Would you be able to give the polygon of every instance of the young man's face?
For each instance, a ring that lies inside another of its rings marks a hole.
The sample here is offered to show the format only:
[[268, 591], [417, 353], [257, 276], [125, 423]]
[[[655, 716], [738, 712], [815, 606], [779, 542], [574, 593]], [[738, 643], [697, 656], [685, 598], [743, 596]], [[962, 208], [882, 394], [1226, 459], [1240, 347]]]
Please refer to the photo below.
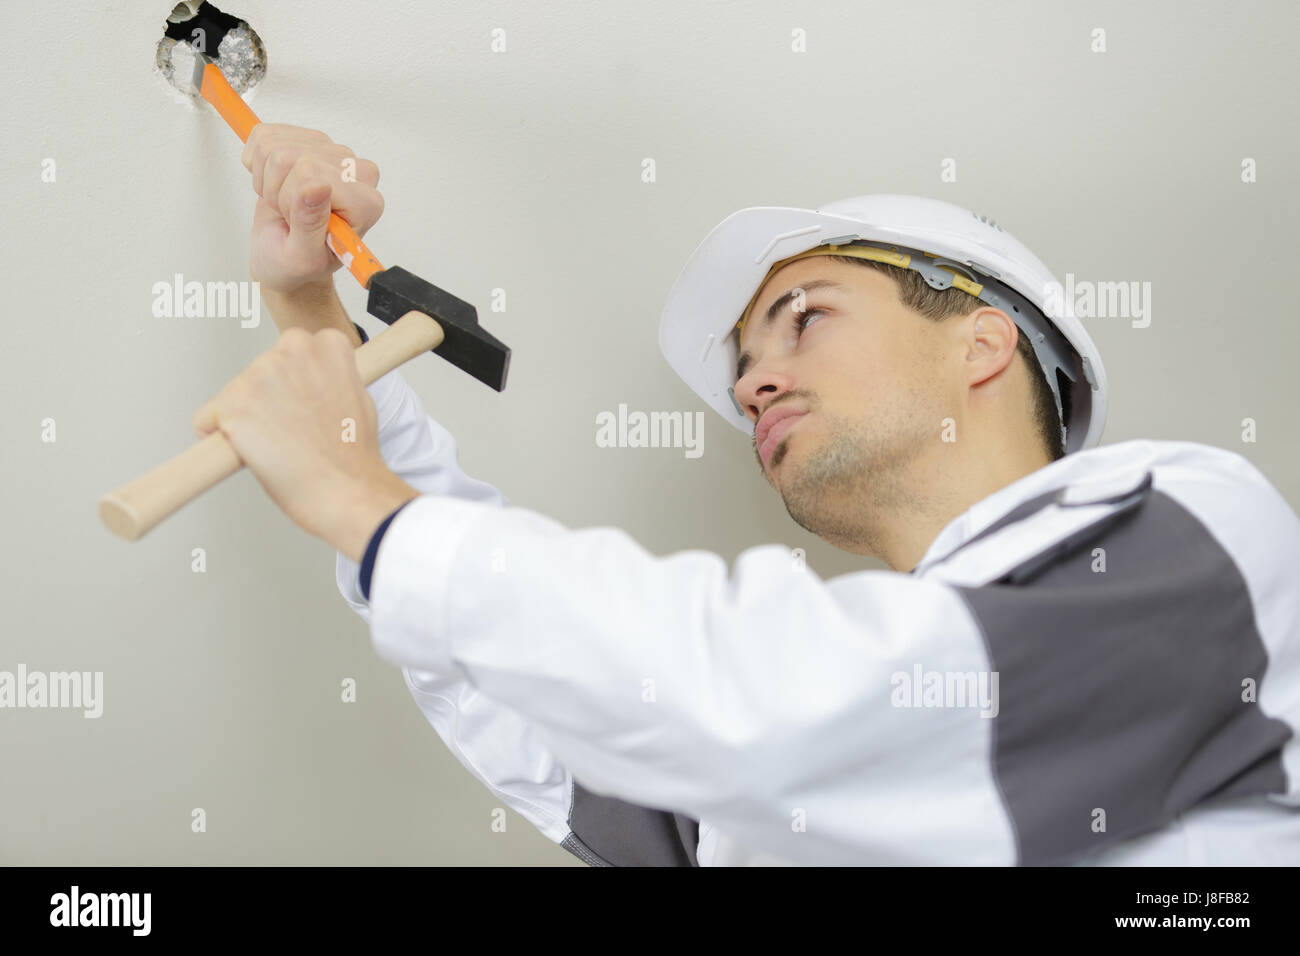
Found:
[[[755, 451], [766, 479], [780, 492], [793, 519], [803, 527], [833, 542], [854, 533], [854, 505], [870, 501], [880, 505], [910, 494], [903, 480], [904, 468], [926, 447], [940, 440], [943, 418], [958, 415], [961, 373], [953, 364], [960, 352], [955, 319], [940, 324], [917, 315], [899, 301], [894, 280], [878, 270], [817, 256], [795, 261], [773, 275], [755, 301], [740, 342], [742, 374], [735, 386], [735, 398], [758, 425]], [[789, 410], [800, 413], [768, 428], [762, 416]], [[770, 325], [766, 314], [775, 303], [779, 306]]]

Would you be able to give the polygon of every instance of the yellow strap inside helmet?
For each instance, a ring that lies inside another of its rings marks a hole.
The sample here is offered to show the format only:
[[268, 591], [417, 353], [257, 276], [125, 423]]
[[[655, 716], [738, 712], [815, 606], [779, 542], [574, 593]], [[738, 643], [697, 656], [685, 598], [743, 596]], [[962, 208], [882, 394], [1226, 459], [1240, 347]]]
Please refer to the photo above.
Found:
[[[819, 246], [786, 258], [774, 263], [750, 300], [735, 327], [739, 339], [751, 310], [761, 291], [775, 272], [792, 262], [806, 257], [836, 255], [869, 260], [903, 268], [911, 268], [912, 256], [889, 248], [857, 244]], [[953, 275], [952, 286], [977, 297], [983, 289], [983, 285], [975, 282], [959, 272], [943, 265], [937, 265]], [[933, 258], [939, 258], [930, 253], [924, 254]]]

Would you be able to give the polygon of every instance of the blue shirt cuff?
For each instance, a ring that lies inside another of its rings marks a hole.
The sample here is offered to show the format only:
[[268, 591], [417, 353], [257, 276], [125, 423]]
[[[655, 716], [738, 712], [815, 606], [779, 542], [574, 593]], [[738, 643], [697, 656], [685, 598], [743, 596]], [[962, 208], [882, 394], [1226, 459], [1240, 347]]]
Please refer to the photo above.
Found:
[[383, 520], [371, 537], [365, 551], [360, 565], [359, 586], [364, 599], [369, 602], [370, 598], [369, 594], [374, 566], [381, 539], [395, 517], [414, 497], [397, 508]]
[[352, 322], [361, 339], [362, 344], [365, 344], [368, 340], [368, 336], [362, 327], [358, 323]]

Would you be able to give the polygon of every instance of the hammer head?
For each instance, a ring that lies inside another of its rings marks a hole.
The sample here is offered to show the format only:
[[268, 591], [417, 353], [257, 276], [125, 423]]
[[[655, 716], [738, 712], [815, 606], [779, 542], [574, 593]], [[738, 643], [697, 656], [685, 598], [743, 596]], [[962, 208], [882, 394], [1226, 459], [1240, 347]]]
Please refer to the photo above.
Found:
[[504, 391], [511, 350], [479, 326], [474, 306], [397, 266], [373, 274], [369, 282], [368, 312], [390, 325], [413, 309], [435, 318], [444, 331], [444, 339], [434, 352], [496, 390]]

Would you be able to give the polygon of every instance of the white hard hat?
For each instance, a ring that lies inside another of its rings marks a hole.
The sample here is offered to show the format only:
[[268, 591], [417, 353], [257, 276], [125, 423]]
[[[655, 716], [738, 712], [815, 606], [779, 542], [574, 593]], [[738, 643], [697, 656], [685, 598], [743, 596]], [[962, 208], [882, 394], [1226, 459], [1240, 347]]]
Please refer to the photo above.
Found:
[[733, 396], [740, 326], [768, 277], [788, 262], [806, 255], [852, 255], [918, 270], [933, 288], [957, 287], [1003, 310], [1030, 339], [1061, 413], [1067, 454], [1098, 444], [1106, 416], [1106, 376], [1100, 354], [1049, 269], [1021, 243], [993, 221], [947, 202], [919, 196], [880, 194], [841, 200], [814, 210], [785, 207], [750, 207], [732, 214], [710, 232], [687, 261], [668, 296], [660, 323], [660, 347], [671, 367], [712, 408], [747, 435], [755, 427]]

